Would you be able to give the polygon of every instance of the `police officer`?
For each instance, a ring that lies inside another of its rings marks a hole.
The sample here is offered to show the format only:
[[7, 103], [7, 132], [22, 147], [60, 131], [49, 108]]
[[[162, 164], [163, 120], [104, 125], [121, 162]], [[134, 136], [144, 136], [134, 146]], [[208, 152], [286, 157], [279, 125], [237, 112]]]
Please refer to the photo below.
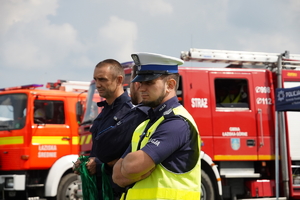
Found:
[[[113, 183], [111, 179], [112, 173], [112, 168], [115, 163], [122, 155], [130, 143], [133, 131], [147, 116], [148, 107], [134, 107], [127, 92], [124, 92], [123, 83], [124, 77], [125, 77], [123, 68], [119, 62], [113, 59], [107, 59], [97, 64], [94, 70], [94, 78], [96, 87], [101, 97], [105, 98], [104, 101], [97, 103], [98, 106], [103, 108], [101, 112], [94, 121], [91, 128], [93, 145], [90, 154], [89, 160], [86, 165], [86, 167], [91, 175], [97, 174], [98, 199], [119, 199], [123, 191], [119, 186]], [[107, 188], [107, 185], [102, 181], [103, 173], [107, 174], [111, 181], [111, 186], [113, 190], [114, 197], [109, 196], [107, 197], [103, 187]], [[80, 164], [80, 160], [75, 163], [75, 168]]]
[[182, 60], [175, 58], [158, 54], [146, 53], [137, 53], [131, 55], [135, 63], [138, 67], [137, 75], [132, 82], [140, 82], [139, 91], [143, 99], [142, 103], [151, 107], [148, 113], [149, 118], [140, 124], [135, 130], [132, 139], [131, 145], [121, 158], [117, 162], [114, 166], [113, 173], [113, 181], [122, 187], [128, 189], [121, 198], [126, 200], [135, 199], [180, 199], [185, 200], [200, 199], [200, 147], [199, 136], [196, 125], [192, 117], [183, 106], [179, 104], [176, 94], [179, 78], [178, 69], [178, 65], [183, 64]]

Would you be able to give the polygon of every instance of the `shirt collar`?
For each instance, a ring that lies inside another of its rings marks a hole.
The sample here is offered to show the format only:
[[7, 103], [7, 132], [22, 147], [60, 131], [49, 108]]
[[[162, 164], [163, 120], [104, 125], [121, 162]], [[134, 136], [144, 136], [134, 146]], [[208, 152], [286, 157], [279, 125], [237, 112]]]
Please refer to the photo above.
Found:
[[177, 96], [175, 96], [173, 97], [157, 107], [158, 108], [152, 109], [151, 108], [148, 112], [149, 118], [152, 119], [158, 118], [164, 115], [164, 111], [165, 112], [175, 107], [177, 107], [181, 104], [179, 104]]
[[103, 106], [107, 107], [111, 107], [112, 110], [114, 107], [120, 105], [118, 104], [123, 104], [125, 102], [130, 100], [130, 98], [126, 90], [123, 94], [116, 98], [112, 104], [110, 105], [107, 104], [106, 100], [99, 102], [97, 104], [98, 107], [103, 107]]

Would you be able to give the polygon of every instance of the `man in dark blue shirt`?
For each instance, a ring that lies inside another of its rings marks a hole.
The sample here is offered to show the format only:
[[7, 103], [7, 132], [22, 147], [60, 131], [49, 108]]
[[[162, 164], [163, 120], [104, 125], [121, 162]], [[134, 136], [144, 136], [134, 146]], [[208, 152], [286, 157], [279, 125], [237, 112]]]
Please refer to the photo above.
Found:
[[[128, 146], [129, 146], [133, 131], [147, 116], [147, 110], [150, 108], [143, 106], [139, 106], [135, 107], [131, 102], [129, 95], [123, 89], [124, 71], [121, 65], [118, 61], [111, 59], [107, 59], [97, 64], [94, 71], [94, 78], [96, 87], [101, 97], [105, 98], [105, 101], [99, 102], [96, 104], [100, 107], [104, 107], [101, 112], [94, 121], [90, 131], [92, 134], [92, 138], [93, 144], [88, 163], [85, 165], [91, 175], [96, 174], [97, 178], [97, 185], [99, 193], [98, 199], [103, 199], [102, 178], [103, 173], [107, 173], [111, 180], [112, 168], [115, 163], [122, 155]], [[121, 193], [124, 190], [111, 181], [115, 199], [119, 199]]]

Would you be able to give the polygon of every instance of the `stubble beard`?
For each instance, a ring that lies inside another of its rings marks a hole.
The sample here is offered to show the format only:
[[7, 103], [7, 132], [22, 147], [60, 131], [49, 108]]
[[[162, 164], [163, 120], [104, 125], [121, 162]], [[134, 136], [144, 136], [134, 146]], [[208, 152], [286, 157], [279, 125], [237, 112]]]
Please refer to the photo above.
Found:
[[105, 98], [107, 98], [108, 97], [107, 90], [102, 90], [101, 94], [100, 92], [98, 92], [100, 97]]
[[108, 99], [112, 98], [117, 89], [117, 85], [114, 89], [106, 88], [102, 91], [102, 95], [101, 96], [99, 92], [99, 95], [103, 98]]
[[155, 108], [159, 106], [162, 102], [165, 97], [166, 97], [167, 93], [164, 92], [164, 89], [161, 94], [156, 100], [152, 101], [146, 101], [144, 100], [142, 101], [143, 105], [148, 106], [152, 108]]

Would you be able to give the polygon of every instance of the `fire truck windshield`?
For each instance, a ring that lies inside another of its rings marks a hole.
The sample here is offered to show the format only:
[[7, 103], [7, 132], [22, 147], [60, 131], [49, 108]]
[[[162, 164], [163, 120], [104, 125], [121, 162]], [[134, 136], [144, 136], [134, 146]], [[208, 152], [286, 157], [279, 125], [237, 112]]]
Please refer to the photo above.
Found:
[[100, 97], [98, 92], [96, 89], [95, 84], [96, 83], [92, 82], [89, 88], [87, 96], [86, 104], [86, 108], [83, 120], [82, 124], [83, 123], [88, 123], [93, 121], [97, 116], [100, 112], [102, 108], [99, 108], [96, 103], [104, 100], [104, 98]]
[[28, 95], [20, 93], [18, 94], [6, 94], [0, 95], [0, 130], [4, 130], [21, 129], [24, 127], [26, 118], [27, 96]]

